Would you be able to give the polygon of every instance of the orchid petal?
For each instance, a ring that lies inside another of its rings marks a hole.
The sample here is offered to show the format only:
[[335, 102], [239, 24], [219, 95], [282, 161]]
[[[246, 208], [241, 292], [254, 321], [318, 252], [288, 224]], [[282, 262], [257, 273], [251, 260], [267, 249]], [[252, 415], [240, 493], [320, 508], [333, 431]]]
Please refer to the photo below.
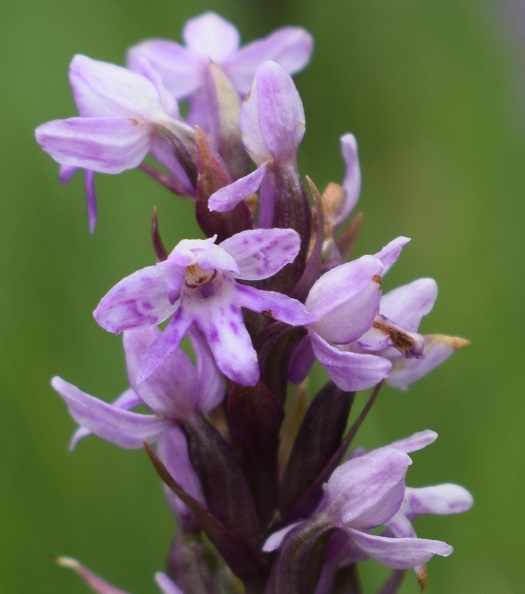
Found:
[[211, 351], [201, 333], [194, 327], [189, 330], [189, 336], [196, 356], [198, 381], [200, 389], [197, 396], [198, 408], [200, 412], [205, 413], [216, 407], [224, 398], [226, 386], [224, 375], [218, 369], [216, 365]]
[[437, 295], [437, 284], [433, 279], [427, 278], [422, 278], [393, 290], [383, 296], [380, 307], [381, 313], [408, 332], [416, 332], [423, 316], [427, 315], [433, 308]]
[[313, 47], [313, 39], [307, 31], [299, 27], [284, 27], [261, 39], [248, 44], [223, 62], [222, 66], [238, 91], [244, 94], [248, 92], [257, 69], [263, 62], [270, 60], [276, 62], [290, 75], [303, 69], [310, 59]]
[[154, 135], [151, 139], [150, 149], [150, 153], [162, 166], [166, 168], [175, 179], [180, 189], [179, 193], [184, 196], [189, 196], [194, 197], [195, 190], [186, 172], [174, 154], [172, 143], [168, 139], [161, 136]]
[[[201, 503], [205, 503], [199, 479], [190, 461], [186, 437], [180, 428], [174, 426], [162, 436], [157, 443], [158, 455], [170, 474], [186, 492]], [[179, 523], [184, 527], [194, 524], [195, 519], [193, 513], [167, 485], [163, 484], [164, 493], [169, 504]]]
[[197, 408], [197, 400], [199, 389], [196, 370], [188, 356], [181, 350], [177, 349], [143, 382], [137, 384], [136, 379], [140, 371], [144, 357], [149, 348], [162, 333], [156, 326], [139, 328], [124, 332], [123, 339], [129, 378], [132, 386], [148, 407], [152, 409], [156, 414], [172, 419], [183, 419], [194, 413]]
[[97, 211], [98, 213], [94, 180], [94, 171], [87, 169], [85, 171], [84, 180], [86, 195], [87, 211], [88, 221], [90, 233], [93, 233], [95, 229], [97, 218]]
[[171, 320], [162, 333], [151, 345], [146, 352], [143, 358], [141, 367], [138, 375], [135, 381], [139, 384], [151, 376], [166, 360], [170, 355], [176, 351], [189, 328], [194, 322], [193, 317], [187, 313], [178, 301], [175, 305], [177, 308]]
[[419, 488], [411, 488], [407, 487], [403, 504], [401, 508], [402, 512], [410, 519], [422, 514], [446, 515], [466, 512], [473, 506], [473, 497], [466, 489], [456, 484], [448, 483]]
[[294, 326], [303, 326], [309, 324], [315, 319], [313, 315], [306, 311], [305, 306], [299, 301], [281, 293], [270, 291], [266, 291], [243, 285], [237, 285], [235, 300], [237, 304], [247, 309], [261, 313]]
[[170, 422], [151, 415], [146, 415], [130, 412], [116, 407], [83, 392], [73, 385], [58, 377], [53, 377], [52, 386], [66, 402], [70, 413], [75, 421], [99, 437], [122, 448], [131, 449], [141, 448], [144, 441], [155, 441], [171, 426]]
[[74, 174], [78, 171], [78, 168], [74, 166], [60, 165], [59, 170], [59, 179], [60, 183], [65, 184], [69, 182]]
[[177, 308], [177, 304], [172, 305], [168, 298], [163, 269], [158, 266], [150, 266], [136, 272], [123, 279], [108, 292], [102, 299], [94, 312], [94, 317], [100, 326], [111, 333], [118, 334], [123, 331], [141, 326], [156, 325], [167, 319]]
[[412, 538], [417, 537], [415, 530], [407, 516], [400, 510], [399, 512], [395, 514], [392, 518], [385, 523], [387, 530], [385, 536], [390, 536], [390, 533], [399, 538]]
[[173, 250], [169, 256], [165, 265], [169, 267], [174, 265], [183, 268], [190, 267], [197, 264], [204, 270], [211, 270], [216, 269], [238, 273], [239, 269], [238, 265], [233, 257], [225, 250], [221, 246], [215, 245], [216, 236], [203, 240], [181, 240]]
[[[142, 399], [137, 394], [132, 388], [129, 388], [115, 400], [111, 404], [111, 406], [124, 410], [128, 410], [143, 403]], [[73, 451], [76, 447], [81, 439], [91, 434], [89, 430], [84, 427], [79, 427], [74, 433], [69, 443], [68, 450]]]
[[203, 70], [206, 66], [201, 56], [175, 42], [158, 39], [150, 39], [131, 47], [127, 55], [127, 64], [131, 70], [142, 73], [145, 60], [150, 63], [161, 76], [164, 86], [176, 99], [185, 97], [197, 90], [202, 83]]
[[407, 243], [410, 242], [410, 238], [400, 236], [390, 242], [379, 251], [375, 256], [377, 258], [383, 263], [384, 269], [383, 274], [386, 274], [394, 263], [395, 263], [400, 255], [402, 250]]
[[313, 286], [305, 303], [308, 310], [315, 314], [318, 320], [310, 328], [325, 339], [338, 344], [348, 344], [363, 334], [371, 325], [379, 309], [381, 294], [380, 276], [383, 268], [381, 262], [373, 256], [363, 256], [357, 260], [338, 266], [324, 274]]
[[226, 377], [243, 386], [254, 386], [257, 382], [260, 374], [256, 353], [251, 342], [251, 338], [246, 329], [242, 313], [239, 306], [226, 299], [221, 303], [202, 312], [195, 321], [197, 326], [204, 335], [213, 354], [218, 367]]
[[179, 588], [176, 585], [166, 574], [159, 572], [155, 573], [155, 580], [160, 589], [163, 594], [184, 594], [184, 592]]
[[424, 564], [434, 555], [449, 556], [453, 551], [453, 547], [441, 541], [416, 538], [391, 538], [371, 535], [357, 530], [347, 529], [348, 534], [357, 545], [370, 557], [374, 558], [384, 565], [396, 569], [408, 569]]
[[254, 77], [249, 93], [245, 98], [241, 107], [240, 120], [243, 144], [252, 159], [258, 167], [268, 161], [272, 161], [273, 158], [267, 147], [261, 132], [259, 117], [258, 82], [257, 77]]
[[150, 119], [152, 115], [162, 111], [161, 102], [157, 91], [153, 83], [145, 77], [122, 67], [109, 63], [95, 60], [82, 55], [76, 55], [71, 62], [69, 75], [77, 107], [81, 116], [86, 117], [134, 117]]
[[[258, 70], [255, 78], [256, 84], [256, 98], [260, 133], [269, 154], [281, 165], [291, 162], [295, 159], [299, 145], [305, 133], [305, 118], [303, 105], [298, 92], [292, 79], [281, 66], [274, 62], [265, 62]], [[243, 139], [249, 153], [250, 149], [244, 136], [244, 123], [241, 119], [243, 128]], [[251, 95], [247, 102], [251, 101]]]
[[236, 52], [239, 46], [240, 39], [238, 31], [232, 24], [213, 12], [209, 11], [195, 18], [188, 20], [183, 30], [183, 38], [186, 43], [187, 47], [199, 55], [213, 62], [219, 63]]
[[350, 460], [339, 466], [332, 474], [325, 489], [328, 506], [326, 512], [332, 518], [336, 525], [368, 528], [380, 525], [392, 517], [399, 509], [402, 503], [405, 489], [405, 476], [411, 460], [407, 454], [396, 449], [387, 447], [376, 450]]
[[435, 442], [438, 436], [437, 432], [430, 430], [423, 430], [403, 439], [391, 443], [388, 447], [392, 447], [400, 450], [408, 454], [422, 449]]
[[267, 171], [268, 163], [266, 162], [251, 173], [220, 189], [209, 197], [208, 206], [211, 211], [225, 212], [232, 209], [244, 199], [258, 190]]
[[396, 361], [387, 381], [393, 388], [407, 389], [409, 385], [413, 383], [426, 375], [443, 362], [457, 349], [466, 345], [469, 342], [461, 338], [438, 335], [425, 335], [425, 344], [422, 359], [403, 359]]
[[256, 229], [238, 233], [222, 242], [220, 247], [228, 252], [235, 260], [239, 267], [239, 272], [233, 276], [245, 280], [259, 280], [268, 278], [274, 275], [286, 265], [294, 261], [300, 249], [300, 236], [294, 229]]
[[337, 217], [334, 223], [335, 227], [339, 226], [347, 217], [353, 209], [358, 200], [361, 187], [361, 172], [359, 162], [357, 144], [355, 137], [351, 134], [345, 134], [341, 139], [341, 147], [343, 156], [346, 166], [346, 173], [343, 183], [343, 187], [345, 191], [345, 197]]
[[392, 365], [388, 360], [378, 356], [366, 354], [361, 354], [340, 350], [332, 346], [313, 332], [310, 332], [313, 352], [330, 377], [339, 388], [349, 392], [369, 389], [389, 375]]
[[284, 527], [270, 535], [264, 543], [262, 549], [265, 552], [271, 552], [277, 550], [280, 546], [286, 535], [294, 528], [303, 521], [298, 521]]
[[36, 139], [42, 149], [49, 153], [54, 160], [64, 165], [79, 167], [105, 173], [114, 174], [137, 167], [142, 161], [148, 152], [150, 144], [150, 132], [144, 122], [125, 118], [115, 118], [97, 117], [89, 118], [78, 117], [48, 122], [38, 127], [35, 132]]
[[[180, 119], [180, 114], [178, 102], [172, 94], [168, 92], [163, 83], [162, 78], [157, 70], [152, 66], [148, 60], [143, 59], [140, 68], [140, 73], [150, 81], [154, 86], [157, 92], [159, 100], [159, 104], [163, 112], [171, 118], [176, 120]], [[155, 116], [153, 110], [149, 115]]]
[[297, 345], [290, 359], [289, 368], [289, 378], [292, 383], [299, 384], [306, 378], [315, 360], [315, 356], [312, 349], [310, 337], [307, 334]]

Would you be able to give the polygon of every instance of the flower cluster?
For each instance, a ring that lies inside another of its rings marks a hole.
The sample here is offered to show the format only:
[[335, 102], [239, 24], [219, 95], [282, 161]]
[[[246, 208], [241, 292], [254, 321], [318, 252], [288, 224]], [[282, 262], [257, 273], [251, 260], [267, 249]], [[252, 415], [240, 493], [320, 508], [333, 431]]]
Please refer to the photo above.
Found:
[[[77, 169], [85, 169], [89, 227], [93, 232], [97, 216], [93, 173], [115, 174], [137, 166], [173, 193], [191, 199], [204, 238], [181, 239], [170, 252], [164, 248], [154, 216], [152, 241], [157, 263], [130, 274], [107, 292], [94, 311], [95, 321], [109, 333], [122, 334], [130, 388], [110, 404], [94, 397], [56, 376], [51, 383], [78, 425], [70, 447], [90, 433], [125, 449], [145, 447], [161, 479], [179, 526], [165, 573], [155, 575], [163, 594], [242, 591], [255, 594], [330, 594], [336, 583], [358, 593], [357, 568], [368, 557], [393, 570], [382, 592], [397, 592], [404, 570], [414, 569], [423, 589], [427, 579], [425, 565], [434, 554], [448, 556], [453, 548], [444, 542], [417, 537], [411, 522], [420, 513], [447, 514], [467, 511], [473, 502], [468, 492], [455, 484], [413, 489], [404, 483], [412, 454], [438, 437], [430, 430], [369, 452], [349, 447], [384, 382], [402, 390], [435, 368], [467, 341], [455, 337], [419, 334], [420, 319], [431, 311], [437, 295], [437, 283], [425, 277], [383, 294], [383, 278], [410, 239], [398, 236], [376, 252], [348, 261], [359, 225], [359, 216], [349, 219], [359, 196], [361, 181], [356, 139], [349, 133], [340, 138], [346, 173], [342, 184], [330, 183], [322, 194], [308, 177], [306, 187], [297, 167], [297, 153], [306, 129], [302, 102], [291, 76], [309, 62], [313, 44], [309, 33], [298, 27], [287, 27], [241, 48], [236, 27], [212, 12], [188, 21], [183, 32], [185, 45], [163, 40], [147, 40], [129, 49], [126, 68], [76, 55], [70, 65], [70, 80], [79, 116], [45, 123], [36, 130], [37, 143], [61, 165], [60, 178], [66, 182]], [[94, 591], [104, 594], [125, 594], [73, 560], [61, 557], [61, 563], [76, 570]], [[317, 359], [330, 379], [306, 408], [308, 371]], [[357, 391], [374, 390], [352, 426], [346, 429]], [[224, 567], [217, 567], [212, 545], [224, 560]], [[191, 358], [183, 348], [187, 336], [193, 352]], [[191, 563], [201, 571], [187, 571]]]

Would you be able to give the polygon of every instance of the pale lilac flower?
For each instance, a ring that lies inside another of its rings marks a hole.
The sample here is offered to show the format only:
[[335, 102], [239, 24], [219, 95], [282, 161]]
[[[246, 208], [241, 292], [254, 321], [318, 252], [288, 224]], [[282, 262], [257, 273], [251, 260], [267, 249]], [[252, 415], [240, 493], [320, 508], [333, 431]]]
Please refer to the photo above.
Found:
[[[387, 381], [392, 387], [406, 389], [410, 384], [431, 372], [436, 367], [446, 360], [455, 350], [469, 344], [465, 339], [434, 334], [422, 335], [418, 333], [419, 326], [423, 317], [431, 311], [436, 301], [438, 289], [436, 282], [429, 278], [421, 278], [391, 291], [382, 297], [379, 316], [375, 319], [371, 329], [357, 341], [356, 347], [366, 352], [373, 352], [391, 361], [393, 366]], [[381, 259], [387, 271], [394, 262], [409, 239], [399, 238], [389, 243], [376, 257]]]
[[[473, 502], [470, 494], [460, 486], [444, 485], [417, 490], [407, 489], [405, 485], [406, 473], [411, 462], [408, 453], [418, 450], [435, 440], [437, 436], [434, 432], [424, 431], [405, 439], [367, 453], [360, 451], [336, 469], [326, 484], [322, 500], [311, 518], [286, 527], [275, 533], [266, 542], [262, 550], [271, 551], [280, 547], [286, 537], [294, 539], [293, 531], [301, 523], [316, 527], [315, 534], [320, 536], [324, 529], [337, 529], [330, 544], [325, 574], [321, 579], [320, 593], [329, 592], [326, 585], [338, 567], [355, 563], [368, 557], [374, 558], [388, 567], [399, 569], [417, 568], [425, 563], [435, 554], [446, 556], [452, 554], [453, 548], [444, 542], [417, 538], [411, 527], [410, 520], [419, 513], [457, 513], [468, 510]], [[387, 533], [379, 535], [370, 532], [381, 526], [387, 526]]]
[[128, 65], [132, 70], [142, 71], [145, 60], [151, 64], [159, 73], [167, 89], [176, 99], [190, 98], [191, 102], [190, 121], [207, 129], [206, 120], [210, 99], [206, 89], [210, 63], [215, 64], [223, 71], [241, 96], [247, 94], [258, 67], [265, 61], [272, 60], [278, 63], [290, 74], [297, 72], [307, 64], [311, 56], [313, 41], [309, 33], [299, 27], [286, 27], [278, 30], [263, 39], [252, 42], [239, 49], [240, 39], [238, 31], [232, 24], [213, 12], [208, 12], [188, 21], [183, 30], [184, 46], [171, 41], [156, 39], [147, 40], [131, 48], [128, 53]]
[[[390, 519], [384, 522], [386, 529], [382, 534], [382, 538], [417, 539], [417, 535], [411, 522], [416, 517], [423, 514], [446, 515], [466, 512], [472, 507], [473, 499], [470, 493], [463, 487], [453, 484], [442, 484], [419, 488], [405, 487], [404, 495], [398, 510]], [[331, 541], [319, 583], [316, 590], [315, 594], [329, 594], [332, 590], [333, 580], [338, 569], [357, 562], [366, 558], [365, 552], [356, 548], [352, 542], [348, 540], [346, 533], [336, 533]], [[408, 454], [419, 450], [434, 442], [437, 438], [437, 433], [426, 429], [407, 438], [391, 443], [387, 448], [393, 448]], [[426, 569], [424, 563], [412, 566], [422, 586], [426, 579]], [[350, 454], [350, 459], [356, 458], [365, 454], [364, 450], [358, 450]], [[407, 567], [396, 566], [395, 569], [406, 569]], [[380, 448], [377, 452], [386, 448]]]
[[[197, 359], [196, 368], [182, 349], [174, 349], [168, 358], [145, 381], [137, 382], [143, 359], [149, 348], [162, 335], [158, 328], [152, 326], [124, 332], [124, 344], [129, 381], [131, 385], [114, 403], [110, 404], [91, 396], [59, 377], [53, 377], [52, 385], [65, 401], [73, 418], [84, 429], [73, 437], [72, 448], [78, 443], [79, 438], [90, 432], [120, 447], [130, 449], [142, 448], [144, 440], [150, 442], [155, 441], [182, 421], [198, 413], [205, 413], [217, 406], [224, 396], [224, 379], [217, 369], [207, 345], [197, 331], [190, 334]], [[132, 412], [128, 409], [144, 403], [155, 415]]]
[[94, 313], [97, 322], [108, 331], [117, 334], [127, 329], [159, 324], [173, 315], [163, 334], [149, 348], [142, 365], [139, 380], [147, 378], [175, 350], [190, 327], [196, 326], [204, 336], [219, 368], [229, 378], [240, 385], [254, 385], [260, 376], [257, 356], [245, 326], [241, 308], [245, 308], [293, 325], [302, 325], [313, 320], [300, 302], [280, 293], [265, 291], [241, 284], [237, 280], [254, 281], [270, 277], [294, 260], [299, 250], [299, 236], [291, 229], [260, 229], [240, 232], [216, 246], [215, 237], [205, 240], [183, 240], [174, 249], [165, 261], [141, 270], [122, 280], [103, 298]]
[[[92, 433], [103, 439], [120, 447], [130, 449], [142, 448], [144, 441], [152, 442], [157, 441], [159, 455], [171, 474], [187, 493], [200, 502], [205, 502], [201, 486], [190, 460], [186, 439], [178, 424], [199, 413], [205, 413], [217, 406], [223, 400], [225, 387], [224, 379], [217, 369], [210, 351], [197, 331], [190, 334], [197, 361], [196, 368], [185, 353], [178, 348], [145, 382], [137, 383], [137, 377], [143, 358], [149, 347], [160, 335], [160, 330], [156, 326], [126, 331], [124, 335], [124, 345], [130, 388], [111, 404], [96, 398], [58, 377], [53, 378], [52, 385], [66, 403], [71, 415], [80, 426], [74, 434], [69, 448], [73, 449], [80, 439]], [[193, 513], [166, 487], [165, 493], [171, 507], [182, 526], [193, 523]], [[144, 404], [155, 414], [145, 414], [133, 412], [129, 409]]]
[[[319, 360], [332, 380], [343, 390], [352, 391], [369, 388], [385, 378], [392, 387], [405, 389], [408, 385], [428, 373], [447, 358], [453, 351], [468, 342], [461, 339], [436, 335], [423, 336], [417, 332], [422, 317], [430, 312], [437, 296], [437, 285], [433, 279], [423, 278], [398, 288], [382, 296], [380, 290], [375, 291], [375, 299], [369, 299], [366, 291], [372, 291], [374, 277], [379, 289], [381, 277], [390, 269], [409, 240], [405, 237], [399, 237], [392, 241], [374, 256], [367, 256], [346, 264], [338, 266], [323, 275], [314, 285], [305, 303], [307, 309], [322, 321], [308, 326], [308, 335], [299, 344], [290, 362], [290, 378], [295, 384], [303, 380], [315, 359]], [[344, 323], [339, 323], [337, 309], [325, 319], [324, 308], [334, 308], [334, 295], [340, 295], [339, 299], [348, 311]], [[367, 269], [373, 262], [370, 258], [380, 262], [381, 267]]]
[[[77, 573], [92, 590], [98, 594], [131, 594], [110, 584], [74, 559], [67, 557], [59, 557], [57, 561], [59, 565], [72, 569]], [[166, 574], [158, 572], [155, 575], [155, 580], [162, 594], [184, 594]]]
[[[415, 538], [392, 538], [374, 535], [370, 531], [387, 523], [399, 510], [402, 504], [405, 491], [405, 476], [411, 461], [407, 454], [395, 448], [385, 447], [352, 459], [337, 468], [326, 484], [323, 499], [317, 512], [307, 521], [342, 531], [341, 539], [346, 542], [346, 562], [354, 562], [370, 556], [388, 567], [402, 569], [415, 567], [427, 562], [435, 553], [446, 557], [452, 553], [452, 547], [440, 541]], [[288, 532], [290, 527], [273, 536], [265, 543], [264, 550], [273, 550], [278, 547]]]
[[[62, 181], [69, 179], [76, 168], [105, 173], [114, 174], [137, 167], [149, 153], [171, 172], [188, 194], [195, 192], [184, 166], [174, 157], [173, 143], [178, 140], [190, 145], [194, 130], [180, 121], [177, 103], [165, 90], [157, 74], [145, 65], [148, 76], [130, 71], [123, 67], [77, 55], [73, 59], [70, 66], [70, 80], [80, 117], [52, 121], [39, 126], [35, 132], [36, 138], [41, 147], [62, 165], [61, 176]], [[92, 173], [86, 180], [90, 225], [93, 226], [96, 213]]]
[[255, 171], [216, 192], [210, 197], [209, 204], [210, 209], [222, 212], [230, 210], [243, 199], [261, 188], [259, 207], [258, 224], [262, 227], [270, 227], [274, 222], [275, 201], [283, 194], [296, 193], [295, 188], [289, 186], [301, 185], [296, 163], [297, 150], [305, 132], [305, 119], [303, 105], [293, 81], [283, 68], [276, 63], [271, 61], [265, 63], [258, 69], [249, 94], [245, 100], [241, 109], [241, 125], [243, 142], [248, 153], [257, 166]]

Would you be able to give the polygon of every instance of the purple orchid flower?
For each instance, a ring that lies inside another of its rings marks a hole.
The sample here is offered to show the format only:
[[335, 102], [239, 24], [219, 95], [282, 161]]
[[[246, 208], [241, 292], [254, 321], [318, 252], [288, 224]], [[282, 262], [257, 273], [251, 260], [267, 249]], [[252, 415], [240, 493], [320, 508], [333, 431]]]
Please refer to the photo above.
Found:
[[[348, 461], [337, 468], [325, 485], [323, 498], [316, 511], [309, 519], [290, 525], [271, 535], [264, 545], [263, 550], [272, 551], [282, 547], [286, 538], [292, 540], [299, 534], [309, 534], [306, 530], [298, 531], [294, 529], [301, 525], [311, 525], [314, 529], [309, 533], [317, 538], [330, 529], [337, 529], [330, 542], [325, 569], [315, 594], [329, 593], [331, 581], [338, 567], [354, 563], [369, 557], [393, 569], [419, 568], [434, 555], [449, 556], [453, 551], [452, 547], [441, 541], [416, 538], [409, 520], [419, 513], [457, 513], [468, 510], [473, 502], [470, 494], [461, 487], [453, 485], [443, 485], [420, 490], [407, 489], [405, 485], [406, 473], [411, 462], [408, 453], [419, 450], [435, 440], [437, 436], [433, 431], [423, 431], [405, 439], [367, 453], [361, 450], [353, 454]], [[371, 532], [381, 526], [387, 526], [387, 534], [377, 535]]]
[[277, 191], [283, 184], [283, 179], [294, 180], [298, 177], [296, 162], [297, 151], [305, 131], [305, 119], [303, 105], [293, 81], [283, 68], [276, 63], [269, 61], [260, 66], [254, 78], [250, 92], [246, 98], [241, 109], [241, 125], [243, 142], [248, 153], [257, 166], [255, 171], [216, 192], [210, 197], [209, 204], [210, 210], [216, 210], [221, 212], [230, 210], [242, 200], [255, 192], [261, 187], [258, 222], [260, 227], [271, 227], [274, 220], [274, 207]]
[[234, 382], [246, 386], [255, 385], [259, 377], [257, 356], [245, 326], [241, 308], [245, 308], [293, 325], [303, 325], [314, 320], [313, 316], [307, 313], [303, 304], [281, 293], [260, 290], [240, 283], [235, 279], [250, 281], [265, 279], [273, 275], [295, 259], [299, 249], [299, 235], [292, 229], [261, 229], [241, 232], [216, 245], [215, 237], [204, 240], [183, 240], [174, 249], [165, 261], [138, 271], [119, 282], [101, 301], [93, 314], [101, 327], [115, 334], [131, 328], [156, 325], [173, 316], [163, 333], [149, 348], [144, 358], [138, 380], [142, 381], [151, 375], [176, 348], [190, 327], [196, 326], [204, 336], [221, 371]]
[[174, 156], [173, 143], [177, 139], [191, 147], [194, 133], [190, 127], [180, 121], [177, 102], [166, 92], [157, 74], [146, 63], [143, 69], [148, 76], [130, 71], [122, 67], [78, 55], [73, 58], [70, 67], [70, 80], [80, 117], [52, 121], [39, 126], [35, 132], [37, 142], [56, 161], [62, 165], [61, 180], [66, 182], [77, 168], [82, 168], [89, 172], [86, 182], [89, 222], [92, 231], [96, 220], [96, 203], [92, 171], [113, 174], [137, 167], [149, 153], [171, 172], [185, 195], [194, 195], [194, 188], [187, 171]]
[[[386, 529], [382, 534], [381, 538], [418, 539], [411, 522], [417, 516], [423, 514], [448, 515], [466, 512], [472, 507], [473, 501], [472, 495], [463, 487], [451, 483], [419, 488], [405, 487], [404, 495], [398, 510], [391, 518], [384, 522]], [[338, 569], [365, 559], [368, 555], [362, 548], [356, 547], [354, 543], [347, 538], [347, 534], [343, 532], [337, 532], [331, 540], [322, 573], [315, 594], [328, 594], [332, 591], [333, 581]], [[403, 453], [408, 454], [418, 451], [433, 443], [437, 438], [437, 432], [426, 430], [414, 434], [407, 438], [399, 440], [375, 451], [393, 448]], [[426, 580], [426, 566], [422, 563], [412, 566], [422, 586]], [[355, 459], [366, 454], [365, 450], [359, 449], [350, 454], [349, 459]], [[395, 570], [391, 581], [397, 582], [399, 578]], [[397, 566], [388, 565], [397, 569], [408, 569]]]
[[151, 64], [159, 73], [166, 87], [172, 95], [178, 99], [189, 98], [191, 102], [189, 121], [206, 129], [210, 98], [206, 90], [210, 63], [218, 66], [226, 75], [240, 96], [244, 96], [248, 91], [258, 67], [265, 61], [272, 60], [278, 63], [290, 74], [300, 71], [309, 61], [313, 46], [312, 37], [301, 27], [287, 27], [280, 29], [263, 39], [255, 41], [239, 49], [240, 39], [238, 31], [232, 24], [213, 12], [207, 12], [188, 21], [183, 30], [183, 36], [186, 46], [170, 41], [155, 39], [145, 41], [131, 48], [128, 53], [128, 66], [132, 69], [141, 72], [145, 61]]
[[[321, 320], [308, 326], [308, 335], [299, 344], [290, 362], [290, 380], [297, 384], [305, 378], [314, 360], [319, 360], [332, 380], [342, 389], [348, 391], [368, 389], [386, 377], [391, 387], [404, 388], [428, 373], [447, 358], [455, 349], [468, 343], [462, 339], [435, 335], [423, 336], [417, 332], [422, 317], [430, 312], [437, 296], [437, 285], [433, 279], [422, 278], [382, 296], [379, 283], [382, 277], [396, 261], [404, 247], [410, 240], [403, 236], [392, 241], [374, 256], [366, 256], [352, 262], [338, 266], [326, 273], [314, 284], [305, 303], [308, 310]], [[345, 324], [341, 324], [333, 294], [341, 295], [340, 299], [348, 313], [345, 317]], [[373, 281], [379, 286], [374, 299], [367, 296], [373, 289]]]
[[[69, 557], [58, 557], [58, 565], [72, 569], [77, 573], [92, 590], [98, 594], [131, 594], [110, 584], [76, 560]], [[166, 574], [158, 572], [155, 575], [155, 580], [162, 594], [184, 594]]]
[[[405, 389], [412, 383], [426, 375], [443, 362], [457, 349], [467, 345], [468, 341], [460, 338], [433, 334], [429, 335], [422, 335], [417, 332], [422, 318], [431, 311], [436, 301], [438, 289], [435, 280], [428, 278], [421, 278], [391, 291], [383, 296], [380, 303], [380, 311], [370, 330], [357, 341], [355, 349], [367, 352], [373, 352], [391, 361], [393, 366], [386, 381], [394, 388]], [[377, 256], [388, 270], [396, 260], [408, 239], [400, 237], [388, 244]]]
[[[159, 454], [171, 473], [184, 490], [200, 502], [204, 502], [201, 486], [190, 461], [186, 440], [178, 424], [200, 413], [205, 413], [216, 407], [224, 397], [225, 383], [202, 336], [196, 331], [191, 331], [190, 336], [197, 360], [196, 367], [182, 350], [177, 349], [145, 381], [138, 383], [137, 378], [143, 357], [150, 346], [161, 334], [159, 329], [154, 326], [124, 332], [124, 345], [129, 380], [131, 385], [116, 401], [110, 404], [96, 398], [58, 377], [53, 378], [52, 385], [66, 403], [73, 418], [80, 426], [73, 436], [70, 447], [75, 447], [80, 439], [91, 433], [120, 447], [131, 449], [141, 448], [145, 440], [149, 442], [158, 441]], [[193, 521], [192, 513], [169, 491], [168, 500], [177, 517], [185, 525]], [[130, 408], [144, 404], [152, 410], [153, 415], [131, 412]]]

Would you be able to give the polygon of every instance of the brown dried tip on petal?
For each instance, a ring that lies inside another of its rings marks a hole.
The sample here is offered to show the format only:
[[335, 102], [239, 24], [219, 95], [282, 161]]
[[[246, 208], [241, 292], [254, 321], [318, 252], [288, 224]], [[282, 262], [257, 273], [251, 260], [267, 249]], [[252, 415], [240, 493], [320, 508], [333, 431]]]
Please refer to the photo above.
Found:
[[425, 336], [428, 340], [429, 346], [435, 343], [441, 343], [448, 347], [452, 348], [456, 350], [464, 347], [470, 344], [469, 340], [458, 337], [436, 334], [429, 334]]
[[375, 275], [372, 277], [372, 281], [378, 283], [380, 286], [382, 283], [382, 277], [379, 275]]
[[420, 588], [420, 590], [422, 594], [425, 592], [427, 584], [427, 568], [426, 564], [423, 565], [415, 568], [415, 570], [418, 581]]
[[159, 262], [166, 260], [168, 256], [168, 253], [163, 244], [160, 234], [158, 226], [158, 218], [157, 209], [158, 208], [154, 207], [153, 211], [151, 227], [151, 233], [154, 252], [157, 260]]

